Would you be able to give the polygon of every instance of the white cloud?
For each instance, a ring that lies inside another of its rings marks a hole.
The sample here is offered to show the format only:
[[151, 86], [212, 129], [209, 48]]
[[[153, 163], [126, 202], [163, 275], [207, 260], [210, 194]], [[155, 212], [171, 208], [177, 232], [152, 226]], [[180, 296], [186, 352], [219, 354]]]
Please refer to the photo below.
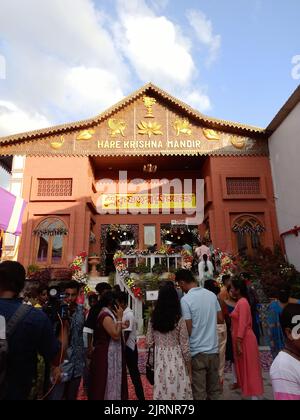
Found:
[[[2, 104], [0, 135], [47, 126], [50, 121], [54, 124], [91, 117], [97, 114], [124, 97], [124, 93], [132, 91], [140, 84], [151, 81], [202, 111], [210, 108], [210, 99], [201, 88], [196, 93], [194, 85], [198, 84], [199, 71], [192, 55], [192, 41], [184, 34], [182, 29], [163, 13], [169, 0], [114, 0], [111, 5], [116, 5], [117, 17], [112, 14], [107, 15], [95, 6], [101, 8], [101, 3], [94, 0], [1, 0], [0, 24], [1, 38], [6, 47], [6, 80], [1, 82], [0, 98], [6, 103], [5, 108]], [[217, 51], [217, 42], [212, 30], [204, 44], [213, 52], [213, 39]]]
[[79, 113], [83, 106], [87, 112], [92, 118], [96, 109], [98, 114], [100, 109], [106, 109], [122, 99], [123, 94], [116, 75], [106, 70], [95, 68], [87, 68], [83, 66], [73, 68], [66, 73], [65, 82], [66, 88], [70, 95], [62, 97], [64, 108], [72, 107], [73, 112]]
[[118, 9], [120, 20], [120, 24], [117, 28], [119, 42], [124, 55], [129, 59], [139, 78], [145, 82], [150, 81], [171, 88], [175, 85], [179, 85], [184, 86], [190, 82], [195, 72], [195, 65], [191, 53], [191, 44], [189, 40], [183, 36], [179, 28], [172, 22], [164, 16], [157, 16], [149, 9], [144, 1], [130, 0], [118, 0]]
[[191, 26], [194, 30], [199, 41], [205, 46], [209, 48], [209, 54], [208, 65], [215, 61], [218, 56], [219, 51], [221, 46], [221, 35], [215, 35], [214, 32], [212, 23], [206, 16], [203, 12], [196, 10], [189, 10], [187, 13], [187, 17]]
[[185, 102], [196, 109], [201, 112], [205, 112], [210, 111], [212, 107], [210, 99], [207, 94], [206, 94], [199, 89], [200, 90], [195, 90], [188, 92], [184, 95], [184, 98]]
[[36, 129], [48, 127], [52, 124], [42, 115], [38, 113], [33, 113], [31, 114], [19, 108], [14, 104], [10, 102], [4, 101], [0, 101], [0, 136], [4, 136]]
[[[7, 63], [7, 78], [5, 82], [5, 93], [2, 97], [15, 103], [23, 109], [37, 110], [56, 122], [65, 122], [69, 120], [85, 118], [98, 113], [124, 96], [123, 92], [128, 86], [128, 70], [116, 48], [111, 34], [105, 29], [105, 16], [96, 10], [92, 0], [43, 0], [28, 0], [20, 2], [19, 0], [1, 0], [1, 10], [0, 19], [1, 35], [8, 46]], [[91, 85], [91, 80], [95, 81], [95, 87]]]

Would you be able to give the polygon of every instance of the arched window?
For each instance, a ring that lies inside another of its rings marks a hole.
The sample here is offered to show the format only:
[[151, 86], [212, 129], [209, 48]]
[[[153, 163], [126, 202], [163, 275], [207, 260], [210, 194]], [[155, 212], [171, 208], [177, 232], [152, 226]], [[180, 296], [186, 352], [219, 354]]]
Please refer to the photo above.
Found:
[[246, 215], [241, 217], [236, 220], [233, 227], [233, 231], [236, 235], [238, 252], [243, 255], [252, 255], [262, 246], [261, 236], [265, 229], [259, 220], [253, 216]]
[[39, 226], [33, 231], [37, 238], [36, 249], [36, 263], [40, 264], [49, 265], [47, 266], [61, 264], [63, 260], [64, 252], [65, 241], [65, 237], [68, 233], [66, 226], [62, 220], [54, 218], [48, 218], [39, 224]]

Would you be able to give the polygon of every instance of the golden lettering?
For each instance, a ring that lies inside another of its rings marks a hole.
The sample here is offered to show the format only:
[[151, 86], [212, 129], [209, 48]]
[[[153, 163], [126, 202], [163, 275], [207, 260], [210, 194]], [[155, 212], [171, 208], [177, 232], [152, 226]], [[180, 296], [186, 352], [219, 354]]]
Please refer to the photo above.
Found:
[[[170, 149], [197, 149], [201, 148], [201, 140], [168, 140], [164, 142], [160, 140], [152, 139], [148, 139], [146, 140], [98, 140], [97, 145], [98, 149], [145, 149], [149, 150], [154, 149], [161, 149], [165, 148]], [[235, 147], [239, 146], [239, 143], [237, 146], [235, 143]]]

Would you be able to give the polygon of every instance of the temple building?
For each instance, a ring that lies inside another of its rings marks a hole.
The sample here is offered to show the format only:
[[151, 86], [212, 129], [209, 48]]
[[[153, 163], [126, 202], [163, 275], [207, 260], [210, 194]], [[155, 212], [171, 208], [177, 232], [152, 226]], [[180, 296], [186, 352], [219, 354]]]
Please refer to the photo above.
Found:
[[[0, 138], [0, 158], [3, 166], [11, 172], [11, 192], [24, 198], [28, 203], [23, 220], [22, 237], [17, 251], [19, 260], [27, 267], [32, 264], [55, 268], [66, 268], [77, 254], [84, 251], [101, 255], [105, 273], [111, 271], [112, 255], [119, 247], [159, 249], [161, 245], [176, 246], [193, 245], [200, 237], [211, 241], [215, 247], [227, 252], [254, 254], [260, 246], [273, 248], [280, 240], [277, 222], [268, 144], [268, 130], [205, 116], [152, 84], [148, 84], [96, 117], [91, 119]], [[6, 256], [13, 257], [16, 252], [14, 239], [8, 236], [4, 242]]]

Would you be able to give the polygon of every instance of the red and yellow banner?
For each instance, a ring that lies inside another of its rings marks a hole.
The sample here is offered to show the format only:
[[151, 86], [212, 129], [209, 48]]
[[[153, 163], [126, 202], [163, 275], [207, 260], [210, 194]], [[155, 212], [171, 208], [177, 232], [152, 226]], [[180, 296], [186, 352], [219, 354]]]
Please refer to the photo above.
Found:
[[151, 194], [141, 193], [143, 194], [136, 193], [128, 194], [101, 194], [101, 208], [108, 211], [113, 210], [136, 210], [159, 209], [168, 209], [172, 210], [179, 209], [196, 209], [196, 197], [194, 193], [184, 194]]

